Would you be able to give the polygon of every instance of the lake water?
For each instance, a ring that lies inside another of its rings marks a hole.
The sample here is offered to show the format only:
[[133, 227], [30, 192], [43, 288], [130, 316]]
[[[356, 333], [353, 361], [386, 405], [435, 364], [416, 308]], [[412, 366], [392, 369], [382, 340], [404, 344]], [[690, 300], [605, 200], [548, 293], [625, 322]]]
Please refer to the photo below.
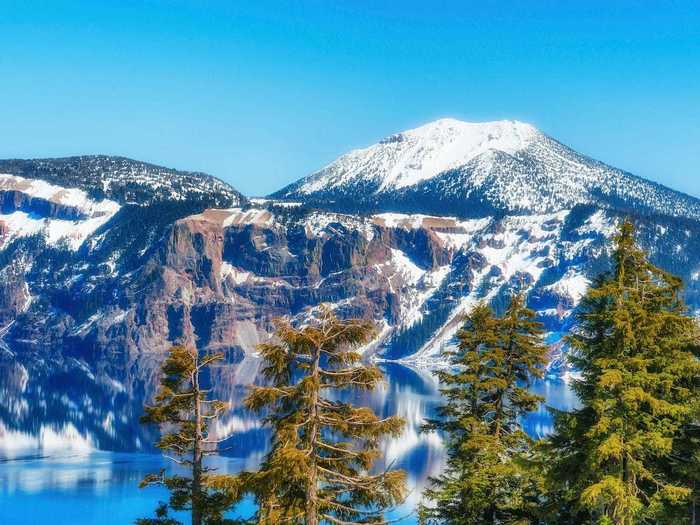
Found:
[[[139, 489], [138, 484], [145, 474], [172, 467], [161, 456], [147, 449], [154, 436], [138, 424], [138, 414], [149, 389], [143, 385], [154, 385], [153, 374], [136, 374], [144, 380], [142, 386], [131, 391], [114, 378], [108, 380], [69, 361], [53, 367], [42, 362], [42, 366], [24, 365], [22, 371], [8, 364], [0, 372], [0, 408], [0, 521], [2, 525], [120, 525], [132, 523], [135, 518], [151, 516], [156, 503], [167, 496], [160, 488]], [[384, 460], [407, 471], [411, 492], [405, 505], [391, 514], [394, 518], [405, 517], [405, 525], [416, 523], [411, 515], [428, 477], [439, 472], [444, 463], [444, 452], [439, 435], [420, 433], [420, 427], [424, 419], [432, 415], [440, 400], [437, 383], [431, 373], [395, 364], [384, 364], [388, 384], [373, 392], [353, 395], [356, 401], [370, 406], [382, 415], [398, 414], [407, 420], [404, 435], [384, 443]], [[215, 458], [215, 466], [222, 471], [232, 472], [257, 466], [264, 453], [268, 435], [255, 419], [237, 408], [222, 424], [219, 431], [233, 436], [228, 444], [232, 448], [226, 457]], [[255, 376], [255, 363], [243, 363], [216, 371], [211, 381], [217, 385], [217, 396], [238, 405], [245, 392], [245, 380]], [[575, 397], [563, 382], [542, 381], [532, 387], [546, 398], [546, 403], [560, 409], [568, 409], [575, 405]], [[524, 420], [524, 426], [532, 436], [542, 436], [551, 430], [551, 419], [544, 406]], [[253, 510], [247, 501], [238, 510], [246, 516]], [[85, 376], [84, 382], [77, 371], [81, 369]], [[140, 384], [131, 376], [132, 384]]]

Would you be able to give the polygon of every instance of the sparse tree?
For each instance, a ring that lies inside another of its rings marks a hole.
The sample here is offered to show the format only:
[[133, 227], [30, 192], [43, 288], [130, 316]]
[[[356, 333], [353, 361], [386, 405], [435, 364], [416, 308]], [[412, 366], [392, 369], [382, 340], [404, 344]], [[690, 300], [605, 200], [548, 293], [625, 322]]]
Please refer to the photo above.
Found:
[[260, 350], [266, 364], [263, 373], [269, 384], [252, 388], [245, 404], [251, 409], [265, 414], [265, 420], [273, 429], [272, 447], [259, 472], [240, 476], [258, 500], [257, 523], [267, 525], [286, 523], [306, 525], [364, 523], [383, 523], [385, 510], [403, 501], [405, 488], [404, 471], [374, 471], [373, 467], [380, 454], [381, 439], [399, 435], [404, 425], [400, 417], [380, 418], [370, 409], [337, 400], [341, 391], [350, 389], [371, 390], [384, 378], [379, 369], [362, 363], [357, 347], [368, 342], [374, 333], [372, 323], [360, 320], [339, 320], [328, 307], [322, 307], [319, 318], [307, 325], [297, 328], [285, 321], [277, 322], [276, 341], [261, 345]]
[[180, 523], [168, 514], [169, 510], [191, 512], [191, 525], [225, 525], [239, 522], [225, 519], [223, 515], [237, 500], [238, 477], [224, 474], [213, 474], [211, 469], [205, 465], [204, 457], [217, 453], [221, 440], [209, 435], [210, 425], [226, 411], [227, 403], [209, 398], [210, 391], [202, 387], [202, 373], [208, 367], [224, 357], [220, 353], [201, 356], [196, 349], [176, 345], [170, 351], [162, 366], [162, 378], [153, 405], [145, 406], [145, 414], [141, 419], [143, 423], [159, 425], [164, 432], [156, 446], [165, 452], [169, 458], [179, 465], [185, 474], [167, 475], [165, 471], [147, 476], [142, 482], [141, 487], [156, 484], [164, 485], [170, 492], [169, 502], [160, 504], [156, 511], [156, 517], [136, 520], [137, 525], [175, 525]]

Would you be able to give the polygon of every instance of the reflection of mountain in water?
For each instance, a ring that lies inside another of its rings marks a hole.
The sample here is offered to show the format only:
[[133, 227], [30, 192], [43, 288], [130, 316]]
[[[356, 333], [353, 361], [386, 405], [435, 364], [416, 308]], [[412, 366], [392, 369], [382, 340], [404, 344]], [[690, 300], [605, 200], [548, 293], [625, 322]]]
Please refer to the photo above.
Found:
[[[74, 357], [55, 356], [49, 359], [23, 353], [10, 359], [9, 355], [0, 364], [0, 458], [63, 456], [99, 449], [117, 452], [152, 451], [156, 435], [155, 430], [138, 424], [144, 403], [156, 389], [159, 370], [157, 361], [143, 359], [122, 368], [117, 375], [110, 371], [120, 369], [105, 362], [91, 365]], [[444, 465], [445, 456], [441, 436], [419, 432], [425, 419], [435, 414], [435, 409], [441, 401], [436, 380], [431, 372], [386, 362], [383, 366], [387, 381], [373, 392], [343, 391], [341, 398], [372, 407], [381, 417], [396, 414], [406, 419], [406, 427], [402, 437], [385, 441], [381, 467], [406, 469], [412, 489], [406, 508], [414, 506], [428, 477], [437, 474]], [[213, 430], [218, 437], [232, 436], [225, 444], [224, 469], [255, 468], [263, 456], [269, 440], [269, 430], [262, 428], [258, 418], [244, 410], [241, 405], [248, 384], [258, 376], [260, 361], [252, 356], [239, 361], [224, 363], [212, 369], [210, 377], [204, 379], [212, 386], [215, 397], [230, 402], [232, 409]], [[547, 399], [547, 404], [559, 408], [570, 408], [576, 400], [564, 383], [539, 382], [532, 387]], [[523, 421], [525, 428], [532, 436], [542, 436], [551, 430], [551, 416], [542, 407]], [[36, 475], [27, 482], [43, 484]], [[80, 470], [70, 469], [71, 475], [82, 475]]]
[[[78, 358], [56, 355], [51, 358], [23, 352], [11, 357], [8, 353], [0, 365], [0, 454], [7, 458], [49, 456], [96, 450], [123, 452], [153, 450], [152, 444], [157, 438], [155, 429], [143, 426], [139, 422], [145, 400], [150, 399], [157, 387], [159, 368], [156, 359], [143, 359], [121, 368], [105, 362], [90, 364]], [[383, 416], [398, 414], [408, 422], [403, 437], [386, 441], [384, 456], [386, 463], [406, 469], [415, 482], [435, 472], [442, 460], [442, 445], [438, 435], [419, 433], [424, 418], [433, 412], [439, 401], [436, 382], [430, 373], [420, 372], [395, 364], [385, 364], [387, 382], [372, 392], [346, 391], [341, 397], [371, 407]], [[258, 419], [241, 407], [247, 384], [258, 375], [260, 361], [252, 356], [240, 361], [224, 363], [211, 369], [211, 375], [204, 379], [212, 386], [215, 396], [230, 403], [232, 409], [213, 429], [217, 437], [232, 436], [225, 444], [225, 455], [243, 459], [246, 468], [254, 468], [264, 454], [269, 435]]]
[[[139, 422], [145, 400], [150, 399], [158, 385], [159, 365], [156, 359], [143, 359], [119, 368], [107, 362], [90, 364], [83, 360], [58, 354], [50, 357], [23, 352], [12, 357], [8, 352], [0, 362], [0, 457], [48, 455], [73, 451], [103, 450], [116, 451], [149, 451], [157, 437], [155, 429], [143, 426]], [[260, 429], [256, 419], [241, 412], [240, 403], [245, 393], [245, 383], [257, 374], [258, 361], [246, 359], [238, 363], [227, 363], [212, 370], [210, 379], [216, 396], [230, 402], [233, 408], [216, 431], [223, 435], [235, 434], [245, 449], [260, 448]]]
[[0, 454], [11, 456], [30, 454], [49, 454], [71, 450], [88, 450], [98, 448], [109, 450], [136, 450], [152, 440], [147, 429], [139, 428], [138, 420], [144, 389], [144, 381], [127, 382], [90, 368], [80, 360], [55, 356], [49, 359], [20, 354], [15, 360], [0, 362], [0, 391], [3, 401], [0, 407]]

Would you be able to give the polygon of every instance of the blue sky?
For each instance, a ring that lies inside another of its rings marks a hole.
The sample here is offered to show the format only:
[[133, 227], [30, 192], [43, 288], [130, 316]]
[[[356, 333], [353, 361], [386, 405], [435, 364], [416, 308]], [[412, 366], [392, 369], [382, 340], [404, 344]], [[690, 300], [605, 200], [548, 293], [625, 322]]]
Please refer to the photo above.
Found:
[[315, 170], [350, 149], [368, 145], [389, 134], [447, 116], [474, 121], [510, 118], [527, 121], [585, 154], [700, 197], [700, 2], [692, 1], [454, 1], [233, 1], [0, 1], [0, 157], [41, 157], [96, 153], [117, 154], [178, 168], [208, 171], [250, 195], [265, 194]]

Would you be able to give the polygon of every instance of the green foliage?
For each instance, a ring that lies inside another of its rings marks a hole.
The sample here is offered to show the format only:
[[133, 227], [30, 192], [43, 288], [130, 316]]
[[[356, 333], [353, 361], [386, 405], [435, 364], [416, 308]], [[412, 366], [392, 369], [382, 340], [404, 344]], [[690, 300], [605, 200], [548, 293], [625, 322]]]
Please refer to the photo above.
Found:
[[[693, 525], [700, 523], [700, 399], [695, 404], [693, 411], [694, 416], [690, 422], [683, 426], [679, 433], [674, 437], [673, 451], [668, 462], [663, 462], [664, 474], [675, 483], [688, 488], [691, 492], [687, 502], [687, 506], [678, 505], [663, 509], [659, 521], [665, 524], [678, 524], [687, 523]], [[700, 375], [697, 380], [700, 388]]]
[[532, 377], [542, 377], [547, 347], [543, 344], [541, 325], [534, 320], [535, 313], [525, 307], [523, 296], [514, 296], [502, 319], [495, 317], [493, 311], [485, 304], [478, 305], [467, 317], [458, 337], [459, 343], [457, 350], [444, 352], [452, 369], [438, 372], [443, 395], [448, 402], [439, 409], [439, 418], [428, 422], [426, 430], [444, 432], [448, 451], [447, 468], [443, 474], [431, 480], [431, 485], [424, 494], [429, 502], [419, 508], [421, 524], [456, 524], [533, 523], [536, 519], [540, 481], [531, 466], [533, 458], [530, 439], [521, 429], [517, 419], [535, 408], [542, 399], [530, 393], [526, 387]]
[[[698, 396], [699, 360], [692, 354], [697, 348], [698, 336], [695, 321], [687, 315], [680, 297], [681, 280], [652, 265], [635, 244], [633, 226], [625, 221], [616, 240], [613, 271], [598, 278], [583, 299], [578, 317], [579, 327], [569, 338], [572, 349], [572, 361], [583, 377], [572, 386], [581, 400], [581, 408], [572, 412], [555, 412], [555, 433], [547, 444], [552, 507], [556, 516], [551, 520], [562, 523], [608, 523], [618, 525], [645, 523], [683, 523], [676, 513], [680, 509], [686, 509], [691, 492], [688, 483], [690, 472], [672, 464], [683, 458], [692, 471], [691, 442], [678, 440], [692, 420], [692, 407]], [[667, 521], [674, 514], [678, 520]]]
[[204, 463], [205, 457], [216, 453], [221, 440], [209, 435], [209, 426], [226, 411], [227, 406], [223, 401], [209, 399], [209, 391], [202, 388], [200, 378], [202, 371], [213, 363], [223, 358], [222, 354], [213, 354], [201, 358], [197, 350], [175, 345], [162, 365], [163, 375], [153, 405], [145, 407], [145, 414], [142, 418], [142, 423], [159, 425], [165, 431], [156, 445], [181, 467], [186, 474], [166, 475], [166, 470], [146, 476], [140, 487], [156, 484], [165, 486], [170, 492], [169, 502], [160, 504], [156, 511], [156, 517], [137, 520], [137, 525], [177, 525], [178, 521], [168, 516], [168, 509], [179, 511], [190, 511], [192, 525], [228, 525], [240, 522], [223, 518], [223, 514], [237, 502], [241, 493], [238, 479], [234, 476], [213, 473]]
[[240, 480], [255, 496], [259, 505], [255, 523], [270, 525], [281, 523], [312, 525], [320, 523], [382, 523], [385, 510], [404, 500], [405, 474], [401, 471], [382, 471], [374, 474], [372, 468], [380, 453], [380, 441], [387, 436], [398, 436], [405, 423], [398, 417], [380, 418], [370, 409], [338, 401], [335, 395], [342, 389], [372, 390], [383, 379], [379, 368], [364, 365], [356, 348], [369, 341], [374, 331], [370, 322], [358, 320], [339, 321], [328, 308], [323, 308], [317, 321], [298, 329], [281, 320], [277, 326], [277, 342], [261, 345], [260, 350], [266, 364], [263, 373], [269, 385], [252, 387], [246, 403], [249, 409], [266, 414], [265, 422], [273, 428], [272, 448], [258, 473], [241, 473]]

